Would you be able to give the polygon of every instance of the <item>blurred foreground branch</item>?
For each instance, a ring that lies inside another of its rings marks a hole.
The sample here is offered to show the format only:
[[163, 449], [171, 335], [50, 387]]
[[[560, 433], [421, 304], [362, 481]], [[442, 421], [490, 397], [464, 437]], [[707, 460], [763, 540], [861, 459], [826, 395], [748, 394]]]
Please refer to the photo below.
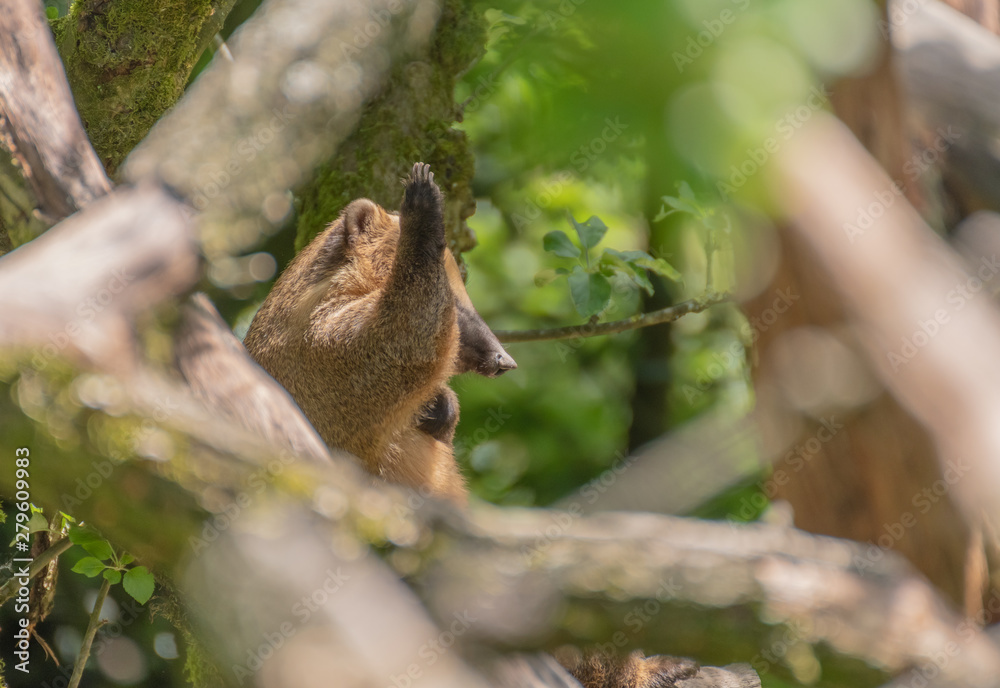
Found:
[[[976, 266], [964, 266], [958, 256], [942, 242], [911, 207], [893, 191], [892, 181], [882, 172], [846, 129], [827, 117], [805, 131], [781, 162], [785, 204], [797, 232], [810, 244], [846, 300], [873, 365], [885, 384], [929, 429], [942, 451], [942, 469], [955, 477], [948, 485], [974, 523], [985, 514], [994, 522], [1000, 522], [1000, 465], [988, 457], [1000, 456], [1000, 436], [992, 419], [1000, 413], [1000, 318], [981, 285], [1000, 271], [989, 259]], [[866, 213], [879, 217], [861, 229], [859, 218]], [[821, 169], [815, 165], [815, 160], [827, 160]]]
[[842, 125], [828, 118], [819, 118], [799, 135], [780, 160], [781, 197], [796, 232], [808, 243], [846, 301], [848, 311], [871, 364], [884, 383], [932, 434], [939, 450], [944, 486], [974, 524], [1000, 522], [1000, 468], [994, 458], [1000, 454], [1000, 440], [994, 419], [1000, 412], [1000, 367], [995, 353], [1000, 349], [1000, 319], [983, 286], [1000, 271], [995, 257], [967, 266], [943, 243], [899, 194], [889, 178]]

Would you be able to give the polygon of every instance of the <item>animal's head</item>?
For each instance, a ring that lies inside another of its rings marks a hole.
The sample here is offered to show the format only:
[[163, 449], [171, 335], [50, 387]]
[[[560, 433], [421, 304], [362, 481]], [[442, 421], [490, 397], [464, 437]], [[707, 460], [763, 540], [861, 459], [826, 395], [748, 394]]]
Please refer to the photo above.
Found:
[[495, 377], [517, 367], [516, 362], [505, 350], [497, 338], [475, 309], [467, 293], [458, 264], [450, 251], [445, 249], [445, 264], [450, 286], [455, 297], [460, 338], [457, 373], [475, 372], [488, 377]]
[[[381, 286], [390, 274], [399, 237], [399, 217], [366, 198], [351, 202], [325, 233], [326, 237], [320, 240], [315, 254], [306, 258], [314, 271], [311, 278], [319, 288], [314, 294], [326, 293], [331, 279], [337, 281], [336, 292], [348, 298], [356, 298]], [[449, 283], [455, 299], [460, 341], [455, 373], [475, 372], [488, 377], [495, 377], [518, 366], [477, 312], [469, 297], [458, 265], [450, 250], [444, 249], [444, 260]], [[351, 270], [339, 269], [350, 264]], [[311, 252], [311, 246], [302, 253]]]

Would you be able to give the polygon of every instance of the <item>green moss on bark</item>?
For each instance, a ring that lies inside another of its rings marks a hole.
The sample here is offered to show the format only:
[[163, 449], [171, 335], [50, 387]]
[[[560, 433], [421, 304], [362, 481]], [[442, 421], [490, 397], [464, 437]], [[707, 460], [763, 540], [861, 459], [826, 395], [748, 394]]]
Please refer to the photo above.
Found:
[[224, 688], [232, 683], [225, 678], [209, 652], [204, 648], [201, 640], [193, 630], [190, 621], [176, 592], [171, 589], [159, 595], [151, 604], [153, 615], [165, 617], [178, 631], [184, 642], [185, 652], [184, 671], [188, 684], [193, 688]]
[[1, 256], [13, 249], [13, 244], [5, 228], [0, 224], [0, 256]]
[[94, 147], [111, 175], [127, 155], [157, 121], [180, 97], [193, 67], [210, 39], [218, 30], [236, 0], [77, 0], [66, 17], [51, 23], [79, 112]]
[[455, 81], [483, 54], [486, 25], [480, 13], [461, 0], [445, 0], [433, 39], [421, 54], [410, 55], [395, 66], [381, 94], [368, 104], [354, 133], [341, 145], [333, 159], [319, 168], [310, 183], [299, 190], [296, 250], [303, 248], [354, 198], [367, 197], [390, 209], [397, 208], [403, 194], [400, 180], [407, 175], [415, 161], [429, 162], [446, 197], [446, 226], [453, 250], [459, 253], [475, 245], [475, 240], [464, 221], [476, 210], [470, 186], [474, 171], [474, 160], [464, 133], [452, 128], [459, 112], [454, 100]]

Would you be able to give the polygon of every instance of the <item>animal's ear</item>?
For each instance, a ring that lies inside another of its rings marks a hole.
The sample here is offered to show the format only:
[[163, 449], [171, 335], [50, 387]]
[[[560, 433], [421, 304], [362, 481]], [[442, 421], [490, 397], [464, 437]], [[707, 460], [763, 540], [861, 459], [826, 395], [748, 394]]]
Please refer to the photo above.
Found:
[[351, 202], [341, 213], [341, 217], [344, 221], [344, 230], [347, 235], [352, 238], [362, 235], [370, 230], [379, 211], [379, 206], [372, 201], [362, 198]]
[[315, 282], [321, 280], [346, 261], [357, 243], [359, 237], [369, 231], [378, 211], [378, 205], [367, 199], [360, 199], [352, 202], [342, 211], [340, 215], [320, 237], [321, 245], [316, 259], [312, 264], [312, 277]]

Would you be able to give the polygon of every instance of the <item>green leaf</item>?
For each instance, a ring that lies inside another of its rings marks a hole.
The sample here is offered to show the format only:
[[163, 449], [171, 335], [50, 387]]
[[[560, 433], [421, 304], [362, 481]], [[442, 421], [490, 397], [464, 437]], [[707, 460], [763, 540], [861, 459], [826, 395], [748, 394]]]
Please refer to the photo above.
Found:
[[636, 285], [644, 290], [647, 294], [652, 295], [654, 290], [653, 286], [646, 273], [646, 269], [636, 264], [635, 261], [639, 259], [653, 259], [648, 254], [642, 251], [628, 251], [624, 252], [606, 248], [601, 258], [601, 262], [614, 266], [620, 273], [624, 275]]
[[607, 306], [611, 296], [611, 285], [606, 277], [598, 273], [588, 273], [578, 265], [568, 279], [573, 301], [579, 314], [584, 317], [589, 317], [600, 312]]
[[602, 262], [607, 256], [607, 260], [619, 259], [630, 267], [635, 275], [639, 276], [636, 281], [637, 285], [651, 293], [652, 285], [643, 271], [648, 270], [676, 282], [683, 282], [683, 277], [673, 266], [663, 259], [654, 258], [645, 252], [636, 250], [628, 251], [620, 251], [613, 249], [605, 249]]
[[602, 220], [596, 216], [592, 216], [583, 223], [579, 223], [570, 215], [570, 220], [578, 236], [583, 247], [587, 249], [592, 248], [598, 244], [607, 232], [608, 228]]
[[676, 282], [683, 282], [682, 274], [666, 261], [658, 258], [654, 258], [645, 252], [636, 250], [630, 251], [619, 251], [612, 249], [606, 249], [605, 253], [617, 256], [631, 265], [647, 269], [653, 272]]
[[89, 553], [95, 557], [102, 560], [113, 558], [113, 551], [109, 543], [92, 530], [76, 526], [72, 526], [69, 531], [69, 538], [73, 543], [81, 546]]
[[556, 230], [548, 233], [543, 237], [543, 247], [545, 251], [551, 252], [558, 256], [563, 257], [572, 258], [579, 257], [581, 253], [579, 248], [571, 242], [569, 238], [564, 232]]
[[683, 212], [695, 216], [699, 216], [699, 208], [690, 202], [684, 199], [670, 196], [663, 196], [662, 199], [665, 204], [677, 211]]
[[95, 557], [83, 557], [70, 569], [74, 572], [80, 573], [89, 577], [95, 577], [105, 569], [106, 565]]
[[48, 20], [53, 20], [58, 18], [58, 8], [53, 6], [45, 7], [46, 16]]
[[103, 539], [94, 531], [84, 527], [73, 525], [69, 530], [68, 536], [70, 541], [81, 546], [88, 543], [98, 541], [103, 541]]
[[154, 590], [154, 576], [143, 566], [139, 566], [128, 570], [125, 574], [123, 580], [123, 586], [126, 592], [141, 604], [145, 604], [150, 598]]
[[640, 288], [644, 290], [648, 295], [652, 296], [654, 292], [654, 288], [652, 283], [644, 271], [638, 270], [640, 271], [634, 271], [629, 274], [629, 279]]
[[124, 566], [131, 563], [135, 561], [135, 557], [127, 553], [123, 553], [120, 559], [120, 565]]
[[86, 551], [98, 559], [103, 560], [111, 559], [114, 555], [113, 550], [109, 543], [103, 540], [100, 540], [82, 545]]
[[639, 260], [652, 260], [652, 256], [643, 251], [636, 250], [624, 251], [609, 248], [604, 251], [604, 255], [612, 256], [621, 260], [624, 262], [634, 263]]
[[666, 261], [662, 259], [656, 259], [649, 257], [649, 258], [634, 260], [635, 264], [640, 266], [675, 282], [683, 282], [683, 277], [680, 272]]
[[41, 512], [33, 512], [29, 520], [28, 525], [29, 534], [30, 533], [49, 530], [49, 524]]
[[120, 582], [122, 578], [121, 572], [117, 570], [108, 568], [104, 570], [103, 577], [107, 580], [112, 584], [116, 584]]

